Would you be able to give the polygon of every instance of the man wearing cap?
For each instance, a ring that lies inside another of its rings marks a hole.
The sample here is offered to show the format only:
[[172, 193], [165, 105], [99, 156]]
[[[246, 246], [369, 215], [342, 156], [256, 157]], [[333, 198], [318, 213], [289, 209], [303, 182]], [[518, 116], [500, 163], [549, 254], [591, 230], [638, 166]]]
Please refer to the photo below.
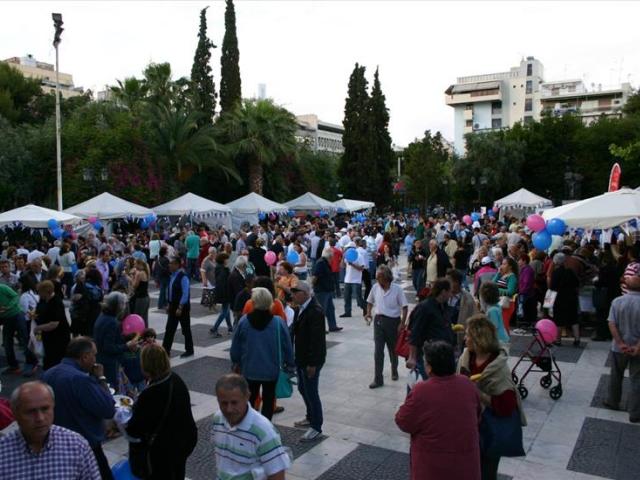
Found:
[[319, 395], [319, 375], [326, 358], [325, 320], [322, 308], [313, 297], [310, 285], [304, 281], [300, 281], [296, 286], [291, 288], [292, 300], [294, 304], [298, 306], [291, 329], [293, 339], [298, 382], [298, 389], [303, 398], [306, 408], [306, 415], [304, 419], [293, 424], [298, 428], [309, 427], [300, 440], [304, 442], [311, 442], [321, 436], [323, 420], [322, 406]]
[[495, 275], [497, 271], [492, 260], [489, 256], [486, 256], [481, 259], [481, 266], [475, 274], [474, 277], [474, 289], [473, 291], [475, 296], [478, 297], [478, 296], [482, 283], [487, 281], [491, 281]]

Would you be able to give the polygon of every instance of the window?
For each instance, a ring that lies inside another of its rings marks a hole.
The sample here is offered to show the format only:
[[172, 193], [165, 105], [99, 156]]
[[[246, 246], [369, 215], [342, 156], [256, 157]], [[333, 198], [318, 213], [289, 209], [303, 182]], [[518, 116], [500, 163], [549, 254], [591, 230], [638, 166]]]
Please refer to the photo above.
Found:
[[527, 76], [532, 76], [532, 64], [527, 64]]
[[495, 101], [497, 102], [492, 102], [491, 106], [492, 112], [492, 114], [500, 114], [501, 112], [502, 106], [502, 102], [500, 101]]
[[526, 94], [531, 94], [532, 92], [532, 82], [531, 80], [527, 80], [526, 83]]
[[465, 110], [473, 110], [473, 104], [466, 104], [465, 106]]
[[472, 127], [473, 125], [473, 121], [471, 120], [466, 120], [465, 125], [467, 127]]
[[498, 119], [492, 119], [492, 129], [498, 129], [502, 128], [502, 122], [500, 118], [496, 118]]
[[525, 126], [527, 124], [533, 123], [533, 117], [531, 116], [524, 116], [524, 122]]
[[531, 98], [527, 98], [526, 100], [525, 98], [525, 111], [528, 112], [532, 111], [532, 100]]

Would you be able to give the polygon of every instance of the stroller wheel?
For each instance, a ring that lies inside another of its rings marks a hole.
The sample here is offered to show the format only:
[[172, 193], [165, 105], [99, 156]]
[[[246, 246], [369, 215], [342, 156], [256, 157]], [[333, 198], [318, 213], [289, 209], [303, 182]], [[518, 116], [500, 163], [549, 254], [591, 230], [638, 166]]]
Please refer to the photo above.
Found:
[[517, 375], [513, 372], [512, 373], [512, 381], [516, 384], [518, 384], [519, 379]]
[[552, 379], [551, 379], [550, 375], [544, 375], [540, 380], [540, 385], [544, 388], [546, 389], [550, 387], [552, 383]]
[[558, 400], [562, 395], [563, 393], [561, 384], [559, 384], [554, 387], [550, 389], [549, 393], [550, 397], [554, 400]]
[[522, 399], [526, 399], [526, 398], [528, 395], [528, 389], [523, 385], [519, 385], [518, 387], [518, 391]]

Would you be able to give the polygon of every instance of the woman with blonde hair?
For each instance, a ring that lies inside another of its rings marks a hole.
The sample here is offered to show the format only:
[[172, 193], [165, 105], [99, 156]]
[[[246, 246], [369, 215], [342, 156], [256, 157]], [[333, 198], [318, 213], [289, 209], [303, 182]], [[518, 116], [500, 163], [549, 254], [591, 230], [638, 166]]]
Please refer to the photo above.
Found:
[[150, 276], [150, 270], [148, 265], [144, 260], [136, 259], [135, 262], [135, 268], [132, 274], [131, 284], [130, 313], [140, 315], [143, 319], [146, 327], [148, 327], [148, 313], [150, 304], [150, 300], [148, 292], [148, 287]]
[[[496, 328], [484, 314], [473, 315], [467, 322], [466, 327], [465, 349], [458, 361], [458, 373], [468, 376], [475, 381], [480, 393], [481, 400], [485, 410], [482, 417], [518, 417], [513, 420], [519, 422], [520, 426], [526, 426], [526, 421], [515, 385], [512, 380], [506, 351], [502, 348], [498, 339]], [[481, 442], [481, 464], [482, 480], [496, 480], [498, 467], [501, 456], [495, 449], [491, 450]], [[522, 440], [520, 435], [520, 444]]]
[[133, 414], [126, 428], [128, 435], [140, 441], [130, 444], [129, 458], [134, 475], [147, 479], [184, 479], [187, 459], [197, 444], [197, 429], [192, 413], [189, 391], [184, 382], [176, 373], [172, 372], [168, 355], [160, 345], [150, 343], [141, 350], [141, 366], [148, 383], [147, 387], [141, 393], [133, 407]]

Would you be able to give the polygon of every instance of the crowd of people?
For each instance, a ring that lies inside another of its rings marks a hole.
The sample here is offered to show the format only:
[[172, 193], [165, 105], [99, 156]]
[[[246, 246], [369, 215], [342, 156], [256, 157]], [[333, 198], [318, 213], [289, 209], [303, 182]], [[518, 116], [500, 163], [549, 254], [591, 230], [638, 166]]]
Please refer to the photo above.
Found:
[[[612, 340], [614, 359], [607, 406], [618, 409], [625, 368], [631, 371], [630, 421], [640, 421], [640, 245], [632, 235], [604, 232], [569, 231], [550, 252], [536, 250], [524, 219], [488, 215], [468, 226], [455, 216], [384, 215], [353, 223], [347, 216], [270, 219], [234, 232], [222, 227], [184, 225], [108, 235], [92, 231], [75, 239], [3, 242], [0, 263], [0, 314], [7, 365], [2, 374], [41, 378], [14, 390], [10, 407], [20, 428], [0, 444], [0, 478], [55, 478], [55, 468], [83, 470], [79, 478], [113, 478], [101, 444], [117, 431], [104, 426], [114, 415], [113, 390], [136, 398], [126, 430], [131, 442], [130, 458], [144, 478], [184, 478], [187, 459], [198, 440], [186, 385], [171, 369], [169, 357], [178, 326], [184, 337], [183, 359], [195, 355], [190, 316], [192, 284], [202, 286], [200, 303], [218, 315], [209, 330], [214, 339], [230, 335], [233, 372], [219, 380], [215, 388], [221, 410], [213, 417], [218, 479], [253, 473], [269, 479], [282, 479], [291, 461], [271, 420], [284, 409], [277, 402], [279, 388], [294, 377], [307, 414], [294, 426], [305, 429], [300, 441], [311, 442], [322, 436], [323, 412], [318, 380], [326, 359], [326, 335], [343, 331], [337, 320], [354, 316], [353, 302], [367, 324], [373, 324], [374, 354], [370, 389], [384, 387], [385, 347], [390, 361], [392, 382], [399, 379], [398, 339], [407, 339], [406, 367], [423, 379], [412, 388], [395, 418], [400, 429], [412, 434], [411, 478], [496, 478], [501, 456], [525, 454], [485, 444], [482, 427], [494, 417], [511, 419], [520, 431], [527, 422], [507, 364], [511, 335], [532, 332], [536, 319], [549, 315], [559, 327], [557, 346], [567, 336], [578, 349], [587, 326], [593, 328], [593, 341]], [[26, 477], [10, 466], [22, 441], [31, 455], [46, 449], [57, 466], [38, 467], [51, 476]], [[161, 347], [149, 322], [151, 285], [158, 289], [158, 310], [168, 312]], [[400, 253], [408, 255], [408, 272], [418, 303], [411, 311], [401, 281]], [[76, 452], [93, 451], [92, 459], [81, 460], [48, 447], [56, 435]], [[138, 334], [123, 335], [121, 322], [129, 313], [141, 316], [146, 328]], [[595, 315], [581, 311], [580, 299], [587, 292]], [[460, 461], [444, 461], [441, 452], [448, 448]], [[333, 300], [343, 297], [344, 311], [338, 315]], [[22, 367], [15, 353], [16, 340], [25, 356]], [[185, 439], [175, 451], [175, 436]]]

